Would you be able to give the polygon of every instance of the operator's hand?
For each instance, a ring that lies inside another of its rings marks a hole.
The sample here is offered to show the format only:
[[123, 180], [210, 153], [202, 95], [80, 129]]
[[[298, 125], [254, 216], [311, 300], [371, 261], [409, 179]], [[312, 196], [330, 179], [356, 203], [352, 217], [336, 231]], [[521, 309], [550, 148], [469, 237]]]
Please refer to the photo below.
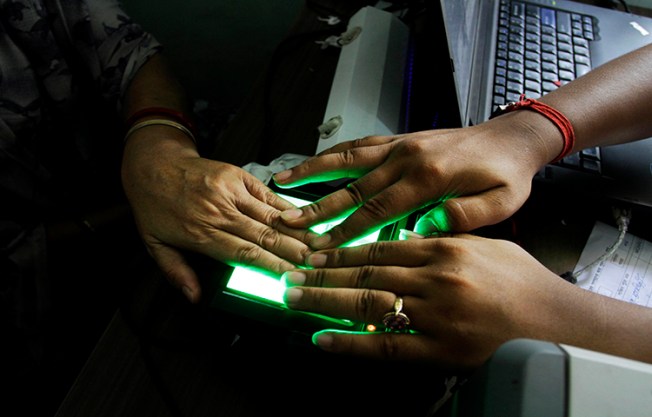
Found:
[[167, 140], [165, 135], [175, 134], [174, 130], [164, 126], [160, 129], [150, 127], [134, 133], [127, 142], [123, 160], [123, 185], [132, 208], [137, 226], [149, 252], [169, 280], [194, 302], [199, 300], [201, 290], [196, 274], [186, 261], [180, 249], [197, 252], [232, 265], [247, 264], [280, 274], [301, 264], [312, 250], [303, 242], [315, 236], [312, 232], [287, 226], [280, 220], [280, 212], [295, 206], [279, 197], [259, 180], [239, 167], [199, 157], [188, 138], [182, 136]]
[[[546, 146], [532, 129], [522, 129], [523, 125], [507, 122], [514, 116], [506, 115], [481, 125], [462, 129], [426, 131], [396, 136], [373, 136], [339, 144], [291, 169], [277, 174], [274, 179], [279, 186], [290, 187], [306, 183], [348, 177], [357, 179], [348, 186], [310, 205], [284, 212], [281, 217], [290, 226], [304, 228], [355, 210], [345, 221], [311, 243], [315, 249], [336, 247], [372, 229], [378, 228], [418, 209], [434, 204], [434, 208], [420, 222], [415, 231], [425, 234], [440, 231], [466, 232], [479, 227], [497, 223], [507, 218], [520, 208], [530, 194], [532, 177], [549, 160]], [[555, 143], [561, 145], [561, 139], [554, 137]]]
[[[409, 329], [416, 333], [320, 331], [313, 336], [313, 342], [326, 351], [343, 354], [358, 355], [376, 359], [428, 362], [447, 369], [470, 369], [482, 364], [501, 344], [513, 338], [524, 337], [568, 342], [583, 345], [596, 337], [595, 328], [585, 324], [599, 317], [594, 314], [587, 314], [585, 303], [587, 292], [567, 282], [547, 269], [516, 244], [506, 241], [486, 239], [469, 235], [449, 237], [380, 242], [354, 247], [323, 250], [310, 255], [307, 262], [315, 269], [299, 269], [283, 274], [288, 287], [284, 300], [290, 308], [381, 326], [383, 315], [392, 311], [397, 295], [403, 298], [403, 312], [410, 320]], [[586, 316], [579, 319], [576, 308]]]

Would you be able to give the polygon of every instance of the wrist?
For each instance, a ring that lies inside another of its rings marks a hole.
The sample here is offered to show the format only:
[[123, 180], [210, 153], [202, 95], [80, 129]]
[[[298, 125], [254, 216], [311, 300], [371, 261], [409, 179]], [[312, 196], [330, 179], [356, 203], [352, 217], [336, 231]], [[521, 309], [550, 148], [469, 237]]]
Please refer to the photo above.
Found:
[[[539, 141], [543, 140], [548, 145], [547, 148], [552, 148], [548, 141], [552, 138], [561, 138], [561, 149], [553, 158], [549, 158], [547, 162], [556, 162], [568, 155], [574, 150], [575, 144], [575, 132], [572, 124], [566, 116], [555, 108], [543, 102], [533, 99], [529, 99], [522, 95], [520, 101], [499, 107], [492, 117], [503, 115], [517, 111], [519, 113], [533, 113], [540, 117], [535, 118], [526, 116], [522, 116], [527, 120], [530, 120], [531, 125], [534, 126], [533, 132], [537, 134]], [[557, 134], [552, 133], [549, 128], [550, 124], [556, 128]], [[546, 119], [548, 123], [544, 125], [541, 124], [542, 119]]]
[[176, 129], [183, 133], [197, 145], [197, 131], [193, 120], [185, 113], [172, 108], [162, 107], [147, 107], [139, 110], [131, 114], [127, 119], [125, 123], [125, 133], [124, 140], [125, 142], [136, 132], [142, 129], [148, 129], [154, 126], [165, 126]]
[[516, 158], [524, 163], [533, 175], [559, 155], [562, 149], [560, 132], [551, 122], [541, 115], [534, 112], [522, 111], [504, 114], [485, 123], [491, 127], [494, 136], [497, 136], [508, 142], [507, 146]]

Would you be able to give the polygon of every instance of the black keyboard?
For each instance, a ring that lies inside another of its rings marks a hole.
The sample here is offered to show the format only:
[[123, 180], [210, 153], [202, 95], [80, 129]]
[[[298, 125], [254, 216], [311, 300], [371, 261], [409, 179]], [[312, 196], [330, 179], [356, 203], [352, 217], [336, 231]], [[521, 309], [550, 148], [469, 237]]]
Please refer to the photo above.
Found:
[[[519, 100], [523, 93], [528, 98], [535, 99], [569, 82], [591, 70], [591, 62], [589, 42], [593, 40], [596, 32], [594, 19], [590, 16], [524, 3], [519, 1], [501, 0], [500, 8], [493, 97], [494, 107]], [[598, 147], [565, 157], [560, 164], [598, 173], [600, 172], [600, 156]]]
[[594, 25], [592, 17], [515, 1], [501, 0], [496, 62], [494, 95], [494, 105], [500, 105], [519, 100], [520, 95], [524, 94], [529, 98], [536, 98], [582, 75], [591, 69], [589, 43], [594, 37]]

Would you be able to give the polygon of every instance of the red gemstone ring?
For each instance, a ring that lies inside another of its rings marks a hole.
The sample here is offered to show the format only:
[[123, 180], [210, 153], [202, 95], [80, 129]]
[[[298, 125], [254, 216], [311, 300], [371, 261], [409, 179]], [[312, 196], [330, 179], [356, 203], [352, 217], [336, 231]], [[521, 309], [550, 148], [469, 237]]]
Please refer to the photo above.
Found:
[[393, 307], [393, 311], [388, 312], [384, 315], [382, 320], [383, 324], [388, 332], [407, 332], [410, 321], [407, 315], [402, 312], [403, 305], [403, 301], [402, 297], [397, 297], [394, 303]]

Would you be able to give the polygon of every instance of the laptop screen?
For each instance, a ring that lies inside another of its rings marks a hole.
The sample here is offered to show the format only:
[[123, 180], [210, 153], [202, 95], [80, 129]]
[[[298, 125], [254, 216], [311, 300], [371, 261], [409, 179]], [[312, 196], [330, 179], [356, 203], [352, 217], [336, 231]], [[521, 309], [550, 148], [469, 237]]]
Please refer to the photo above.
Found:
[[480, 10], [480, 0], [463, 1], [455, 0], [441, 0], [442, 14], [447, 36], [449, 51], [452, 62], [457, 95], [462, 123], [467, 119], [466, 115], [468, 110], [476, 40], [476, 36]]

